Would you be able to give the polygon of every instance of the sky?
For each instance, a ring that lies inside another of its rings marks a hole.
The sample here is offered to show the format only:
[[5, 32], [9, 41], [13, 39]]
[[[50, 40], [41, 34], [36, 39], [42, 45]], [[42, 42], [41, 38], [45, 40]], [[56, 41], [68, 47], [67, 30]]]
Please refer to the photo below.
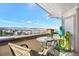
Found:
[[57, 27], [61, 26], [62, 21], [61, 21], [60, 17], [59, 19], [55, 18], [50, 18], [48, 17], [48, 13], [37, 5], [33, 3], [0, 3], [0, 27], [20, 27], [35, 28], [59, 28]]

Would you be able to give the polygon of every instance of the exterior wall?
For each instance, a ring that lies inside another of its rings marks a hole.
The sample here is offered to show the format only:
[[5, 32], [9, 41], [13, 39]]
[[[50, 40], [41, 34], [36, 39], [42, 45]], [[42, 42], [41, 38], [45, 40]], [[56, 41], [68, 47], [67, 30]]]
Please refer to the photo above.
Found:
[[78, 19], [75, 17], [77, 16], [76, 9], [79, 7], [75, 7], [75, 8], [69, 10], [68, 12], [64, 13], [63, 18], [63, 26], [64, 24], [63, 29], [64, 27], [66, 33], [68, 30], [71, 34], [71, 44], [72, 50], [73, 48], [75, 52], [79, 52], [75, 50], [78, 48], [76, 47], [78, 47], [76, 42], [77, 40], [78, 35], [77, 37], [78, 27], [78, 22], [77, 24]]
[[74, 49], [75, 49], [75, 38], [76, 40], [75, 36], [76, 38], [75, 31], [75, 23], [76, 25], [75, 21], [76, 17], [75, 19], [75, 15], [71, 16], [67, 17], [69, 18], [64, 19], [64, 24], [65, 34], [68, 30], [71, 34], [71, 48]]
[[70, 31], [72, 35], [71, 37], [72, 39], [71, 40], [71, 44], [74, 49], [75, 52], [79, 53], [79, 8], [78, 7], [74, 7], [76, 8], [71, 9], [63, 15], [63, 21], [65, 32], [68, 31]]

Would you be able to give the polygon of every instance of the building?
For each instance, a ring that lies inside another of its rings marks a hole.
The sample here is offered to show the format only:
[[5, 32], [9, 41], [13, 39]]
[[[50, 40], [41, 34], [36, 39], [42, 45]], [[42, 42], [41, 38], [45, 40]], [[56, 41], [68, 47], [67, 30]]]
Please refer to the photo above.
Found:
[[52, 35], [54, 34], [54, 29], [47, 29], [47, 32]]

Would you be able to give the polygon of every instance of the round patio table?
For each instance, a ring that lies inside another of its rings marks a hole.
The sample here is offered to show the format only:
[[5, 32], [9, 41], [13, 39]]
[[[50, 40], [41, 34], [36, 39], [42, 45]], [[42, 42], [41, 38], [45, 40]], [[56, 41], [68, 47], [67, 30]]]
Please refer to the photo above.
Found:
[[[47, 49], [47, 42], [51, 41], [50, 42], [54, 41], [52, 40], [54, 39], [48, 36], [43, 36], [45, 37], [39, 37], [38, 36], [37, 41], [39, 41], [41, 45], [41, 50], [45, 49], [46, 47]], [[52, 43], [52, 44], [53, 44], [54, 43]]]
[[38, 40], [41, 44], [41, 51], [44, 51], [42, 50], [47, 49], [47, 43], [50, 42], [52, 43], [52, 47], [53, 47], [51, 51], [54, 52], [54, 55], [58, 55], [58, 51], [54, 49], [55, 44], [54, 46], [55, 42], [56, 40], [57, 42], [57, 37], [56, 39], [52, 37], [46, 36], [42, 37], [37, 38], [37, 42]]
[[36, 39], [40, 42], [46, 42], [54, 40], [52, 39], [54, 38], [47, 36], [43, 36], [45, 37], [40, 37]]

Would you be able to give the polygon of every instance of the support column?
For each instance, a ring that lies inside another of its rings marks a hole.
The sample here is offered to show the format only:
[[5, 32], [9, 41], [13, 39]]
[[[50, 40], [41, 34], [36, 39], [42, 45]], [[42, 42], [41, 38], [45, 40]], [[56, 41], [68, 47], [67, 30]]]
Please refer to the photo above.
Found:
[[76, 22], [75, 27], [76, 25], [75, 30], [75, 52], [79, 53], [79, 8], [77, 8], [76, 13], [76, 19], [75, 20]]
[[63, 16], [61, 18], [62, 22], [62, 26], [65, 30], [64, 25], [64, 21]]

